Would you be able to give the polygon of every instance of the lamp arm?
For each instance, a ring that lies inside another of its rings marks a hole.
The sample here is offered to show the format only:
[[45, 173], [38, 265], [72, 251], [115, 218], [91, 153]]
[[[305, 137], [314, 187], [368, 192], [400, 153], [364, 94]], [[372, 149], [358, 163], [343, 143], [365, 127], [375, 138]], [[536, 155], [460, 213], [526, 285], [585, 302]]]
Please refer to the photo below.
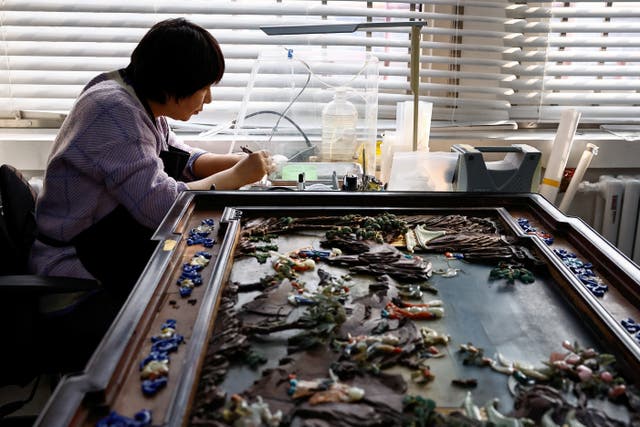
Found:
[[411, 45], [410, 68], [410, 85], [413, 95], [413, 122], [412, 143], [413, 151], [417, 151], [418, 147], [418, 134], [419, 100], [419, 89], [420, 77], [419, 73], [420, 65], [420, 50], [421, 26], [412, 26], [411, 31]]

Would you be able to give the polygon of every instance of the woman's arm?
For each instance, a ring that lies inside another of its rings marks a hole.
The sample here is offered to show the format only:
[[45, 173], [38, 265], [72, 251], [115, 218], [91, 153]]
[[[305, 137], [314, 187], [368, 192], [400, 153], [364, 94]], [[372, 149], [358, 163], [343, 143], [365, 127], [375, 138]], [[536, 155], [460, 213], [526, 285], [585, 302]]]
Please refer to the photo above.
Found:
[[246, 158], [248, 156], [244, 153], [232, 154], [220, 154], [204, 153], [197, 158], [192, 167], [193, 175], [198, 179], [204, 178], [233, 167], [240, 161]]
[[184, 181], [191, 181], [205, 178], [232, 167], [241, 160], [246, 157], [246, 153], [228, 154], [213, 154], [199, 148], [196, 148], [186, 143], [173, 132], [170, 129], [165, 117], [161, 117], [156, 121], [160, 131], [168, 135], [167, 140], [168, 145], [190, 153], [193, 162], [189, 168], [188, 172], [185, 172]]
[[[274, 167], [271, 157], [267, 151], [259, 151], [246, 155], [241, 155], [240, 160], [236, 162], [230, 167], [207, 176], [205, 178], [187, 183], [188, 188], [192, 190], [209, 190], [213, 185], [218, 190], [236, 190], [244, 185], [259, 181], [265, 175], [273, 171]], [[199, 176], [200, 171], [193, 170]], [[194, 166], [195, 169], [197, 162]]]

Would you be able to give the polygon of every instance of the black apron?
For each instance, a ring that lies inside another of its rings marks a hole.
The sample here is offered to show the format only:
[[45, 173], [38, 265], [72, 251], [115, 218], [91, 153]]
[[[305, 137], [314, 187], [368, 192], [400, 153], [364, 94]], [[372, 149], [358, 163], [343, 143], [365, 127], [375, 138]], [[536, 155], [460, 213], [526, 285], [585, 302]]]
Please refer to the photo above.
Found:
[[[63, 247], [74, 246], [79, 259], [88, 272], [92, 274], [108, 290], [125, 298], [129, 293], [137, 281], [155, 249], [157, 242], [151, 240], [154, 231], [138, 223], [123, 205], [118, 205], [113, 211], [91, 226], [77, 235], [69, 242], [62, 242], [40, 234], [36, 237], [44, 243], [56, 247]], [[189, 153], [170, 146], [169, 150], [161, 152], [160, 157], [163, 161], [166, 173], [175, 179], [179, 178], [187, 164]]]

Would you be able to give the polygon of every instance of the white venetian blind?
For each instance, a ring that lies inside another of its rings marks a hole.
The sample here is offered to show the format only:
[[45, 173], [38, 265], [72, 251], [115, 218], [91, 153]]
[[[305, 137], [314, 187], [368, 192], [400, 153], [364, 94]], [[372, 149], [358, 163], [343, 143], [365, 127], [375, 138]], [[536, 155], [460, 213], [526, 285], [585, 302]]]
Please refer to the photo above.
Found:
[[369, 51], [379, 59], [379, 119], [394, 119], [396, 102], [412, 99], [409, 80], [410, 28], [369, 29], [349, 34], [322, 34], [274, 37], [265, 35], [258, 27], [265, 25], [299, 25], [319, 23], [425, 21], [421, 37], [420, 98], [434, 103], [433, 120], [455, 124], [509, 119], [512, 86], [505, 85], [515, 72], [507, 65], [516, 58], [504, 58], [506, 0], [355, 1], [285, 0], [185, 0], [181, 1], [119, 0], [0, 0], [0, 110], [10, 117], [18, 111], [68, 111], [83, 86], [96, 74], [126, 66], [131, 52], [144, 33], [156, 22], [166, 18], [182, 16], [210, 30], [220, 43], [227, 61], [227, 70], [222, 82], [213, 90], [214, 101], [195, 120], [213, 125], [233, 119], [238, 112], [254, 61], [262, 50], [276, 45], [300, 49], [310, 45], [331, 49]]
[[505, 40], [505, 45], [510, 46], [506, 59], [513, 61], [505, 67], [504, 71], [517, 76], [505, 86], [513, 89], [511, 118], [519, 121], [557, 122], [562, 109], [573, 108], [582, 113], [581, 123], [640, 123], [640, 1], [608, 1], [582, 0], [570, 2], [538, 2], [517, 0], [508, 7], [506, 29], [511, 33]]

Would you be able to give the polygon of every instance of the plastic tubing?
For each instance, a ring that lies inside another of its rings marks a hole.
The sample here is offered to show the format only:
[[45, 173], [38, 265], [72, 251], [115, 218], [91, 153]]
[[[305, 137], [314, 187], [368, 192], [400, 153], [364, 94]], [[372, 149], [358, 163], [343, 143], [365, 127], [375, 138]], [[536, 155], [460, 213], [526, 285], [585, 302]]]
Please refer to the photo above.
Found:
[[558, 208], [563, 212], [566, 212], [570, 206], [574, 198], [578, 188], [579, 184], [582, 180], [586, 171], [590, 164], [592, 158], [598, 154], [599, 147], [591, 143], [587, 143], [571, 180], [568, 186], [564, 196]]
[[542, 182], [539, 188], [539, 193], [552, 203], [555, 203], [563, 172], [566, 166], [575, 134], [581, 114], [577, 111], [573, 109], [567, 109], [562, 112], [558, 127]]

